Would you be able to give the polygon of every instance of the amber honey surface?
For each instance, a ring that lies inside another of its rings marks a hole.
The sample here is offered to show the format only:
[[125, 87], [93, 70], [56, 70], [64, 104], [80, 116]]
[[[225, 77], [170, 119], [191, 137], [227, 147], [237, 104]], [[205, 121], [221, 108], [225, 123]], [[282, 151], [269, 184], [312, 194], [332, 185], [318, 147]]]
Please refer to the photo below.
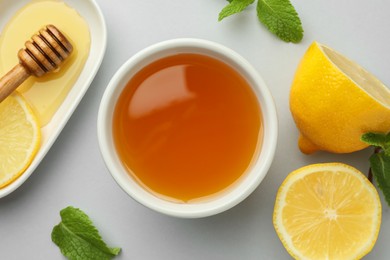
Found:
[[197, 54], [178, 54], [158, 60], [141, 69], [128, 83], [119, 98], [114, 111], [113, 132], [116, 149], [123, 163], [131, 175], [150, 191], [167, 199], [178, 201], [187, 202], [215, 194], [230, 186], [243, 175], [251, 163], [252, 159], [262, 140], [262, 122], [260, 106], [251, 88], [242, 76], [226, 64], [213, 58]]

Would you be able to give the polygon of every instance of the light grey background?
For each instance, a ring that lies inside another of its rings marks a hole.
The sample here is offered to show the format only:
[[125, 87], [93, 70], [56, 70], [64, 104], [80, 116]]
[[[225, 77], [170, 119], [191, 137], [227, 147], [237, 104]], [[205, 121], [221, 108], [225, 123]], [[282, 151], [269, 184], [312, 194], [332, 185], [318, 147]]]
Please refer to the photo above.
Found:
[[[368, 158], [372, 151], [367, 150], [347, 155], [336, 155], [321, 153], [309, 156], [301, 154], [297, 147], [297, 132], [288, 107], [289, 90], [297, 64], [309, 45], [315, 40], [334, 48], [360, 64], [390, 87], [390, 30], [390, 1], [384, 0], [308, 0], [292, 1], [301, 18], [305, 32], [304, 40], [298, 44], [288, 44], [279, 40], [267, 31], [257, 20], [255, 5], [248, 8], [245, 12], [217, 23], [218, 12], [228, 3], [224, 0], [97, 0], [105, 16], [108, 30], [108, 42], [107, 51], [101, 67], [89, 90], [54, 145], [33, 175], [17, 190], [0, 201], [0, 259], [64, 259], [59, 250], [50, 240], [51, 229], [60, 221], [59, 210], [70, 205], [81, 208], [90, 216], [109, 245], [122, 247], [122, 254], [116, 259], [290, 259], [273, 229], [272, 216], [275, 196], [279, 186], [288, 173], [306, 164], [337, 161], [350, 164], [366, 173], [368, 169]], [[136, 203], [119, 188], [106, 169], [99, 151], [96, 130], [97, 113], [101, 97], [111, 77], [123, 62], [143, 48], [160, 41], [180, 37], [192, 37], [210, 40], [226, 45], [245, 57], [262, 75], [274, 97], [277, 107], [280, 127], [278, 145], [274, 162], [266, 178], [252, 195], [236, 207], [219, 215], [202, 219], [178, 219], [156, 213]], [[383, 218], [379, 238], [372, 252], [364, 259], [388, 259], [390, 255], [388, 241], [390, 237], [389, 208], [383, 200]]]

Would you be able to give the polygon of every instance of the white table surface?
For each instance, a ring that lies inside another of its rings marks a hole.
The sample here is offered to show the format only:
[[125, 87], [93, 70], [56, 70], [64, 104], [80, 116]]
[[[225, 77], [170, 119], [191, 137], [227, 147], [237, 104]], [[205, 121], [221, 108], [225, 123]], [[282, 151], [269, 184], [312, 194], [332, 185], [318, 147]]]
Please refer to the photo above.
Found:
[[[272, 223], [274, 200], [279, 186], [288, 173], [306, 164], [337, 161], [347, 163], [366, 173], [369, 167], [368, 158], [372, 151], [367, 150], [347, 155], [336, 155], [321, 153], [309, 156], [301, 154], [297, 147], [297, 132], [289, 110], [288, 102], [290, 85], [298, 63], [308, 46], [315, 40], [334, 48], [370, 71], [390, 87], [390, 15], [390, 0], [326, 0], [314, 0], [292, 1], [302, 21], [305, 32], [304, 40], [298, 44], [289, 44], [281, 41], [271, 34], [257, 21], [255, 4], [241, 14], [217, 23], [218, 12], [228, 3], [224, 0], [97, 0], [106, 19], [108, 34], [107, 51], [100, 70], [85, 96], [54, 145], [31, 177], [16, 191], [0, 200], [0, 259], [64, 259], [59, 250], [51, 241], [51, 229], [60, 221], [59, 210], [70, 205], [80, 208], [90, 216], [109, 245], [122, 247], [119, 259], [290, 259], [275, 232]], [[265, 179], [251, 196], [234, 208], [216, 216], [200, 219], [180, 219], [166, 216], [150, 210], [138, 204], [122, 191], [106, 169], [99, 151], [96, 130], [97, 113], [101, 97], [112, 75], [127, 59], [143, 48], [160, 41], [182, 37], [192, 37], [210, 40], [226, 45], [245, 57], [263, 76], [276, 102], [280, 127], [278, 145], [273, 165]], [[365, 259], [389, 259], [390, 219], [389, 208], [383, 200], [383, 216], [381, 229], [378, 240], [373, 250]]]

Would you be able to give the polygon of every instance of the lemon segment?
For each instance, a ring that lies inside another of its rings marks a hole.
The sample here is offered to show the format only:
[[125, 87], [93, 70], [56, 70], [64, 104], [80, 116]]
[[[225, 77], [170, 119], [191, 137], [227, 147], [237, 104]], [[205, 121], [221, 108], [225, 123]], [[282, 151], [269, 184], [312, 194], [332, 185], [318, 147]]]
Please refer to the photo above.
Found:
[[381, 203], [376, 189], [361, 172], [350, 166], [339, 163], [328, 163], [324, 164], [315, 164], [304, 167], [290, 173], [279, 189], [276, 199], [273, 218], [274, 227], [280, 239], [287, 250], [295, 259], [326, 259], [338, 260], [359, 259], [371, 251], [378, 237], [381, 220]]
[[322, 150], [335, 153], [349, 153], [366, 148], [368, 145], [360, 140], [361, 136], [367, 132], [390, 132], [390, 90], [371, 74], [355, 63], [328, 47], [315, 42], [307, 50], [298, 67], [293, 81], [290, 93], [290, 109], [295, 122], [300, 132], [298, 144], [302, 152], [309, 154], [318, 150]]
[[19, 94], [15, 93], [10, 96], [0, 103], [0, 188], [5, 187], [16, 179], [25, 171], [32, 161], [39, 149], [41, 136], [40, 127], [35, 115], [26, 102]]

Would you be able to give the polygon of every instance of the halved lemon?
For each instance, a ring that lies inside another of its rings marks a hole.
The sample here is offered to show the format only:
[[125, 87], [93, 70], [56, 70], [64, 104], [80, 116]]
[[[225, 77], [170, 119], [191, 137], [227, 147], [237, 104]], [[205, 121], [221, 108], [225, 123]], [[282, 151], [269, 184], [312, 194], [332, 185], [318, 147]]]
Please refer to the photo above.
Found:
[[381, 204], [377, 190], [360, 171], [350, 166], [340, 163], [327, 163], [325, 164], [315, 164], [304, 167], [290, 173], [281, 186], [277, 194], [273, 218], [274, 227], [285, 248], [296, 259], [313, 259], [317, 260], [326, 259], [339, 260], [359, 259], [371, 251], [377, 239], [381, 221]]
[[361, 141], [361, 136], [368, 132], [382, 132], [386, 133], [390, 131], [390, 90], [374, 76], [360, 66], [334, 50], [314, 41], [303, 57], [297, 69], [291, 89], [290, 96], [290, 110], [300, 134], [298, 142], [300, 150], [304, 153], [309, 154], [319, 150], [337, 153], [349, 153], [366, 148], [369, 145]]
[[10, 96], [0, 103], [0, 188], [5, 187], [16, 179], [25, 171], [32, 161], [39, 149], [41, 134], [39, 124], [33, 112], [23, 98], [19, 94], [15, 93]]

